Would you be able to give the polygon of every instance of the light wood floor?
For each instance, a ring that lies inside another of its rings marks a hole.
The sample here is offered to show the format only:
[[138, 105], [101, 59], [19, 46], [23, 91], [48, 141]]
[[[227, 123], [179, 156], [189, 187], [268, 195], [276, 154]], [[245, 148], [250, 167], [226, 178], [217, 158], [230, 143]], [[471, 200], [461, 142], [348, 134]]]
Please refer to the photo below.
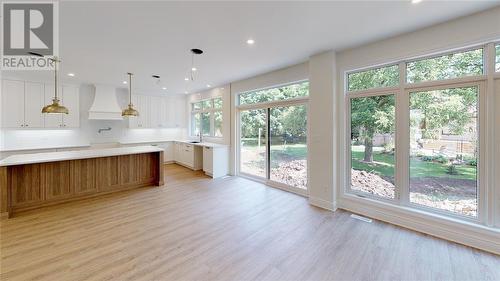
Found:
[[376, 221], [370, 224], [349, 217], [350, 213], [344, 211], [330, 212], [310, 206], [305, 198], [238, 177], [214, 180], [176, 165], [167, 165], [166, 170], [166, 185], [159, 188], [146, 188], [19, 214], [13, 219], [1, 221], [1, 280], [278, 280], [500, 280], [500, 257], [463, 246]]

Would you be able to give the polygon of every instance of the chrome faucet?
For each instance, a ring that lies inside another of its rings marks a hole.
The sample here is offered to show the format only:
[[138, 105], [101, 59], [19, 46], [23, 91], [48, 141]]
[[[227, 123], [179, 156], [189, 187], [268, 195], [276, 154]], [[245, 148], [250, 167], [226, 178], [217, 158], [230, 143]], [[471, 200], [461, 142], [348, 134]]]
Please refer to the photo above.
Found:
[[200, 132], [198, 134], [199, 138], [199, 142], [202, 143], [202, 138], [201, 129], [200, 127]]
[[109, 127], [106, 127], [108, 128], [102, 128], [98, 129], [98, 130], [99, 135], [102, 131], [109, 131], [113, 128]]

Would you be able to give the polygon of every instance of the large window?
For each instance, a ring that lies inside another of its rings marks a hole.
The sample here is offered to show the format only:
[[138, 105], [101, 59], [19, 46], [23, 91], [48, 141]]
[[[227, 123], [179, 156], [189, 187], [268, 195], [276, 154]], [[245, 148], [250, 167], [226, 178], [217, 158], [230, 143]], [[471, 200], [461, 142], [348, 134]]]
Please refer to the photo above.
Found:
[[[240, 94], [238, 107], [240, 119], [239, 136], [239, 159], [240, 173], [264, 179], [270, 183], [297, 190], [304, 191], [307, 187], [307, 99], [297, 99], [308, 96], [308, 82], [303, 82], [298, 84], [290, 85], [272, 89], [262, 90]], [[271, 105], [266, 102], [273, 101]]]
[[203, 136], [222, 137], [223, 135], [223, 127], [222, 98], [218, 97], [219, 98], [210, 99], [192, 103], [191, 106], [191, 136], [199, 136], [200, 132]]
[[305, 82], [274, 88], [255, 91], [243, 93], [239, 94], [239, 103], [240, 105], [261, 103], [266, 102], [284, 100], [308, 96], [309, 92], [309, 82], [305, 81]]
[[399, 83], [399, 74], [398, 65], [392, 65], [394, 66], [389, 66], [375, 69], [348, 74], [348, 90], [351, 91], [364, 90], [374, 88], [397, 86]]
[[351, 189], [360, 192], [372, 195], [391, 199], [395, 198], [394, 173], [395, 162], [394, 137], [395, 102], [394, 95], [383, 95], [379, 96], [352, 98], [351, 102]]
[[407, 63], [407, 82], [411, 83], [436, 80], [440, 80], [456, 78], [467, 76], [479, 75], [483, 74], [483, 49], [476, 49], [476, 50], [454, 53], [433, 58], [414, 61]]
[[410, 92], [410, 202], [429, 207], [441, 209], [463, 215], [472, 216], [477, 216], [477, 173], [478, 151], [477, 143], [478, 139], [478, 87], [464, 87], [441, 90]]
[[[479, 179], [480, 171], [486, 173], [480, 163], [481, 157], [494, 157], [481, 154], [479, 144], [487, 144], [486, 140], [480, 141], [484, 136], [484, 129], [480, 128], [480, 112], [480, 103], [484, 87], [484, 54], [484, 47], [423, 59], [401, 62], [397, 65], [406, 65], [406, 69], [400, 69], [396, 66], [381, 67], [370, 70], [347, 74], [347, 101], [348, 123], [347, 130], [350, 134], [350, 142], [348, 146], [347, 162], [348, 166], [346, 191], [351, 194], [429, 211], [473, 220], [484, 219], [481, 215], [481, 200], [485, 200], [485, 185], [481, 185]], [[496, 56], [491, 62], [495, 64], [498, 71], [500, 48], [491, 44], [487, 48], [495, 48]], [[403, 75], [406, 82], [401, 86], [399, 77]]]

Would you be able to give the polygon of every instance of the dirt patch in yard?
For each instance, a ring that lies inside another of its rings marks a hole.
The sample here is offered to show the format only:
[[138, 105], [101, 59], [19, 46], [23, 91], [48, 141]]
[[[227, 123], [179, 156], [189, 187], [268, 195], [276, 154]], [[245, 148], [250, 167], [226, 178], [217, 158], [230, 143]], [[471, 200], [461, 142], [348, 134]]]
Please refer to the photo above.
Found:
[[[468, 216], [477, 216], [477, 200], [476, 181], [463, 179], [456, 179], [432, 177], [411, 179], [410, 202], [430, 207], [449, 211]], [[387, 198], [394, 198], [394, 185], [391, 178], [384, 178], [378, 175], [364, 171], [353, 170], [351, 172], [351, 181], [352, 189]]]
[[307, 184], [307, 160], [294, 160], [290, 161], [279, 163], [278, 167], [271, 169], [271, 180], [287, 184], [288, 185], [300, 188], [306, 188]]

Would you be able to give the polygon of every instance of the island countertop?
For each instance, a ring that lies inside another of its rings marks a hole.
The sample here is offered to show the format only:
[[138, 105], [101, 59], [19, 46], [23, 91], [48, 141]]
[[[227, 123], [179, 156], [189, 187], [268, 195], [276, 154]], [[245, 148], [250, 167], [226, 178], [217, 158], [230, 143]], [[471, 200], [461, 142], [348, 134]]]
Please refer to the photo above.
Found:
[[133, 147], [125, 147], [101, 149], [94, 149], [74, 151], [49, 152], [41, 153], [12, 155], [0, 161], [0, 167], [5, 166], [21, 165], [30, 164], [62, 161], [94, 158], [115, 156], [124, 155], [148, 153], [155, 152], [160, 152], [164, 150], [160, 148], [152, 146], [135, 146]]

